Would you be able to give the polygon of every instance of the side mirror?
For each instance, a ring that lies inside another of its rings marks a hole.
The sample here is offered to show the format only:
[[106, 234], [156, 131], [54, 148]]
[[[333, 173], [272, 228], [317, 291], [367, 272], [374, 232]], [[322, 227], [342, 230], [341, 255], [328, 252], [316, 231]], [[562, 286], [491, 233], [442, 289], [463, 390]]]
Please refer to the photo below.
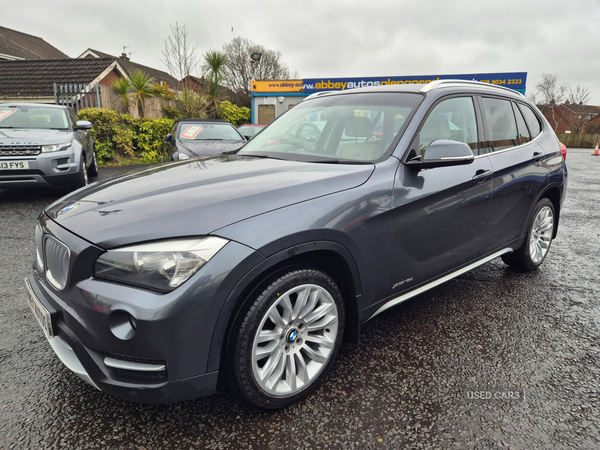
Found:
[[166, 135], [163, 141], [164, 142], [169, 142], [173, 140], [173, 137], [170, 133]]
[[429, 168], [463, 165], [469, 164], [474, 161], [474, 155], [470, 147], [466, 144], [461, 142], [449, 140], [436, 140], [429, 145], [424, 152], [423, 157], [415, 156], [406, 161], [404, 165], [419, 170]]
[[80, 120], [82, 121], [77, 121], [76, 124], [75, 129], [78, 130], [88, 130], [92, 129], [92, 123], [88, 121]]

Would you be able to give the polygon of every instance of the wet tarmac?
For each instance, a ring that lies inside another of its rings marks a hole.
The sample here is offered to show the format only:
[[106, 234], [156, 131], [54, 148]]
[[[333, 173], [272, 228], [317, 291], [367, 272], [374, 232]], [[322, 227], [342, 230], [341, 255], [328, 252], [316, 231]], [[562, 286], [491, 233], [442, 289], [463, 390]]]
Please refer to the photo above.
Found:
[[[34, 255], [34, 224], [41, 209], [59, 196], [56, 192], [32, 190], [0, 190], [0, 449], [297, 449], [502, 448], [525, 449], [600, 449], [600, 157], [593, 157], [590, 150], [570, 149], [567, 160], [570, 174], [568, 199], [563, 209], [559, 233], [543, 266], [534, 273], [518, 273], [496, 260], [390, 310], [367, 323], [360, 344], [344, 344], [336, 366], [324, 384], [310, 398], [277, 413], [255, 410], [225, 391], [206, 398], [173, 405], [138, 405], [115, 399], [93, 389], [63, 367], [46, 342], [25, 301], [24, 278], [29, 275]], [[119, 169], [100, 169], [103, 177]]]

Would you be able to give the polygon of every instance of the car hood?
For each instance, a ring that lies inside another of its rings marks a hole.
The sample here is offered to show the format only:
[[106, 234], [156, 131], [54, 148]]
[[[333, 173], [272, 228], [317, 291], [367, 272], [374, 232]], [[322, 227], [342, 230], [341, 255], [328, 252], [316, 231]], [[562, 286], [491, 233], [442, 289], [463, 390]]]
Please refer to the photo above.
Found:
[[367, 181], [374, 169], [374, 164], [356, 165], [344, 165], [300, 162], [226, 155], [167, 164], [96, 183], [59, 200], [46, 209], [46, 214], [60, 225], [81, 237], [103, 248], [111, 248], [132, 243], [172, 237], [206, 235], [230, 224], [286, 206], [355, 187]]
[[218, 155], [224, 152], [236, 150], [243, 146], [248, 141], [230, 141], [206, 140], [200, 141], [181, 142], [177, 142], [177, 147], [178, 151], [187, 151], [192, 155], [201, 156]]
[[73, 138], [73, 133], [70, 131], [33, 129], [12, 129], [0, 128], [0, 145], [20, 144], [35, 145], [42, 145], [57, 144], [67, 142]]

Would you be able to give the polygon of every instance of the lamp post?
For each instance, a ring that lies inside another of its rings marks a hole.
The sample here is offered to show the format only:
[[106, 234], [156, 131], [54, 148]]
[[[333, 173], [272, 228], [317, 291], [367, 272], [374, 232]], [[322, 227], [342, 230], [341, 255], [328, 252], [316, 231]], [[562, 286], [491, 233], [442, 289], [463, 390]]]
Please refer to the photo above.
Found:
[[[252, 75], [252, 81], [254, 81], [255, 69], [255, 64], [259, 62], [261, 58], [262, 54], [259, 52], [253, 52], [250, 56], [251, 69]], [[253, 100], [254, 93], [251, 88], [250, 96], [251, 94], [251, 121], [254, 125], [255, 121], [254, 114], [254, 98]]]

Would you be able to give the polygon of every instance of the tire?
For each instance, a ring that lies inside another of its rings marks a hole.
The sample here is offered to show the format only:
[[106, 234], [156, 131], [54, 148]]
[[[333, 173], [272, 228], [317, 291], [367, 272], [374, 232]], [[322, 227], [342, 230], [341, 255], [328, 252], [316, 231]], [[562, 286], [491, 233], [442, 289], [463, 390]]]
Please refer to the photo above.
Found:
[[525, 241], [520, 248], [511, 254], [507, 254], [502, 256], [503, 261], [508, 265], [516, 269], [528, 271], [536, 270], [542, 263], [545, 259], [550, 248], [555, 226], [555, 211], [553, 203], [549, 199], [544, 198], [537, 203], [533, 211], [530, 221]]
[[83, 153], [81, 156], [81, 163], [80, 168], [76, 182], [75, 182], [72, 187], [74, 191], [75, 190], [85, 186], [89, 183], [87, 169], [86, 171], [85, 162], [85, 156]]
[[88, 169], [87, 170], [88, 177], [97, 177], [98, 175], [98, 171], [97, 158], [96, 154], [95, 147], [92, 147], [92, 151], [93, 159], [92, 163]]
[[265, 409], [277, 409], [291, 405], [312, 393], [331, 369], [342, 342], [345, 314], [343, 300], [339, 289], [331, 277], [319, 270], [304, 266], [295, 266], [277, 273], [265, 283], [251, 303], [248, 310], [236, 323], [231, 334], [228, 355], [228, 372], [231, 386], [250, 404]]

